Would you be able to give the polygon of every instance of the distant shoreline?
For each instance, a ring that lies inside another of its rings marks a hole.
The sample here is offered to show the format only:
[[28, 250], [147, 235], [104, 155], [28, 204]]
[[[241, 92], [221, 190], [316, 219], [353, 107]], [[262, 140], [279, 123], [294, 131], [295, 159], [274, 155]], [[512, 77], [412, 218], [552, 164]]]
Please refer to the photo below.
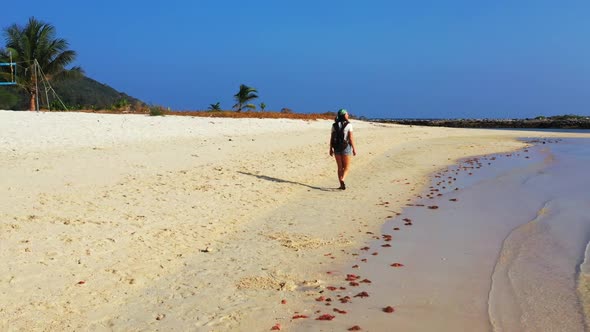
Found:
[[590, 117], [575, 117], [569, 118], [564, 118], [523, 119], [397, 119], [393, 120], [377, 119], [372, 120], [373, 122], [390, 123], [405, 125], [430, 126], [460, 128], [492, 128], [499, 129], [503, 128], [518, 129], [590, 129]]

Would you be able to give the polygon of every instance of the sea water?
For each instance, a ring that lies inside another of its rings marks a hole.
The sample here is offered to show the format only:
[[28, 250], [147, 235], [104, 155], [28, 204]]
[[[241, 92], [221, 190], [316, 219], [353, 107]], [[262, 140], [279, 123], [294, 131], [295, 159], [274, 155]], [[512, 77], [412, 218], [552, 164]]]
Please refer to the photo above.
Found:
[[[345, 285], [346, 290], [334, 295], [339, 299], [346, 294], [353, 300], [344, 304], [334, 303], [338, 308], [347, 310], [347, 315], [338, 315], [330, 324], [308, 322], [299, 327], [309, 330], [344, 330], [358, 324], [363, 330], [378, 331], [400, 330], [407, 331], [582, 331], [587, 329], [590, 312], [590, 173], [590, 139], [553, 139], [549, 140], [529, 140], [532, 146], [516, 152], [468, 159], [435, 174], [430, 188], [407, 206], [384, 225], [382, 232], [362, 250], [354, 261], [340, 270], [341, 275], [354, 274], [370, 281], [357, 286]], [[353, 297], [361, 291], [366, 291], [369, 297]], [[388, 305], [396, 309], [392, 314], [383, 311]]]
[[564, 139], [539, 151], [547, 155], [541, 167], [523, 177], [521, 186], [524, 194], [530, 195], [539, 205], [534, 217], [510, 231], [504, 240], [494, 268], [489, 297], [489, 318], [494, 331], [583, 331], [588, 325], [588, 314], [590, 307], [590, 257], [588, 246], [590, 239], [590, 174], [588, 166], [590, 162], [590, 141], [582, 139]]

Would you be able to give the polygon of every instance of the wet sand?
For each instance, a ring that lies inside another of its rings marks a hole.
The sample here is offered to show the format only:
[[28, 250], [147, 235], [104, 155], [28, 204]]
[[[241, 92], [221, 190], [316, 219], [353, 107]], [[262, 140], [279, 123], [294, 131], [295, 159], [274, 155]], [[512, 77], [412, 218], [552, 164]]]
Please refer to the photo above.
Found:
[[[327, 155], [330, 121], [195, 118], [69, 113], [0, 112], [0, 257], [0, 330], [199, 330], [204, 331], [267, 330], [279, 323], [284, 330], [319, 322], [310, 329], [339, 328], [340, 320], [315, 321], [318, 293], [342, 278], [325, 273], [337, 266], [345, 266], [372, 236], [381, 236], [383, 224], [429, 186], [429, 175], [465, 157], [520, 149], [519, 132], [395, 126], [357, 121], [353, 122], [360, 154], [354, 158], [346, 192], [337, 190], [335, 161]], [[364, 315], [360, 309], [343, 315], [362, 322]], [[409, 275], [401, 281], [409, 290], [419, 284]], [[430, 243], [419, 248], [427, 252], [439, 249]], [[299, 312], [309, 314], [308, 320], [291, 318]], [[402, 273], [417, 260], [395, 270]], [[547, 133], [528, 133], [540, 137], [552, 136]], [[411, 228], [424, 227], [417, 222]]]
[[[334, 326], [322, 326], [315, 322], [304, 322], [297, 330], [301, 331], [319, 329], [330, 331], [345, 330], [356, 325], [368, 331], [381, 331], [385, 328], [407, 331], [491, 331], [580, 331], [585, 329], [582, 301], [589, 296], [587, 290], [578, 292], [578, 273], [590, 235], [590, 220], [583, 211], [588, 204], [587, 191], [590, 179], [584, 175], [585, 164], [576, 158], [584, 156], [584, 151], [578, 151], [572, 157], [561, 152], [573, 145], [571, 140], [553, 140], [511, 153], [472, 158], [435, 174], [431, 186], [414, 202], [410, 203], [393, 219], [387, 222], [380, 233], [369, 233], [374, 239], [354, 253], [358, 257], [347, 266], [341, 266], [330, 274], [336, 275], [330, 288], [326, 288], [312, 310], [328, 312], [334, 307]], [[395, 308], [393, 313], [386, 312], [388, 307]]]

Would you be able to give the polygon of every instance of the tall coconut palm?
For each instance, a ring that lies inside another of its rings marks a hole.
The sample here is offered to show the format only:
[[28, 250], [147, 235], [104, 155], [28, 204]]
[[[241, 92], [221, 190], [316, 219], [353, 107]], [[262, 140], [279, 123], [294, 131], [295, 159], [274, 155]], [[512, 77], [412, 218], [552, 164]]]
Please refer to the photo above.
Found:
[[70, 69], [64, 68], [74, 60], [76, 56], [76, 52], [68, 49], [69, 45], [66, 39], [56, 38], [56, 30], [54, 26], [31, 17], [25, 27], [14, 24], [3, 30], [6, 43], [6, 49], [0, 55], [3, 58], [7, 58], [11, 54], [14, 61], [25, 67], [17, 81], [18, 85], [24, 88], [30, 96], [30, 110], [36, 110], [36, 103], [38, 79], [35, 75], [35, 61], [39, 64], [40, 69], [49, 81], [65, 77], [82, 76], [84, 71], [79, 67], [74, 67]]
[[237, 112], [241, 112], [242, 108], [244, 107], [252, 109], [253, 107], [255, 110], [255, 106], [252, 104], [248, 104], [248, 102], [257, 98], [258, 98], [257, 91], [255, 88], [249, 87], [243, 84], [242, 84], [237, 94], [233, 95], [237, 103], [232, 107], [236, 108]]

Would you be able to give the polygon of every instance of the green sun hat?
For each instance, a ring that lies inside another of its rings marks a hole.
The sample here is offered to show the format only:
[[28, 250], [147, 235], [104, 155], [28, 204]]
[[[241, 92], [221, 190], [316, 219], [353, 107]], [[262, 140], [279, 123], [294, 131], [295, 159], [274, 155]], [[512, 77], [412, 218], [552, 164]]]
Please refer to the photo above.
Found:
[[338, 111], [338, 115], [341, 116], [342, 116], [348, 113], [346, 109], [341, 109]]

